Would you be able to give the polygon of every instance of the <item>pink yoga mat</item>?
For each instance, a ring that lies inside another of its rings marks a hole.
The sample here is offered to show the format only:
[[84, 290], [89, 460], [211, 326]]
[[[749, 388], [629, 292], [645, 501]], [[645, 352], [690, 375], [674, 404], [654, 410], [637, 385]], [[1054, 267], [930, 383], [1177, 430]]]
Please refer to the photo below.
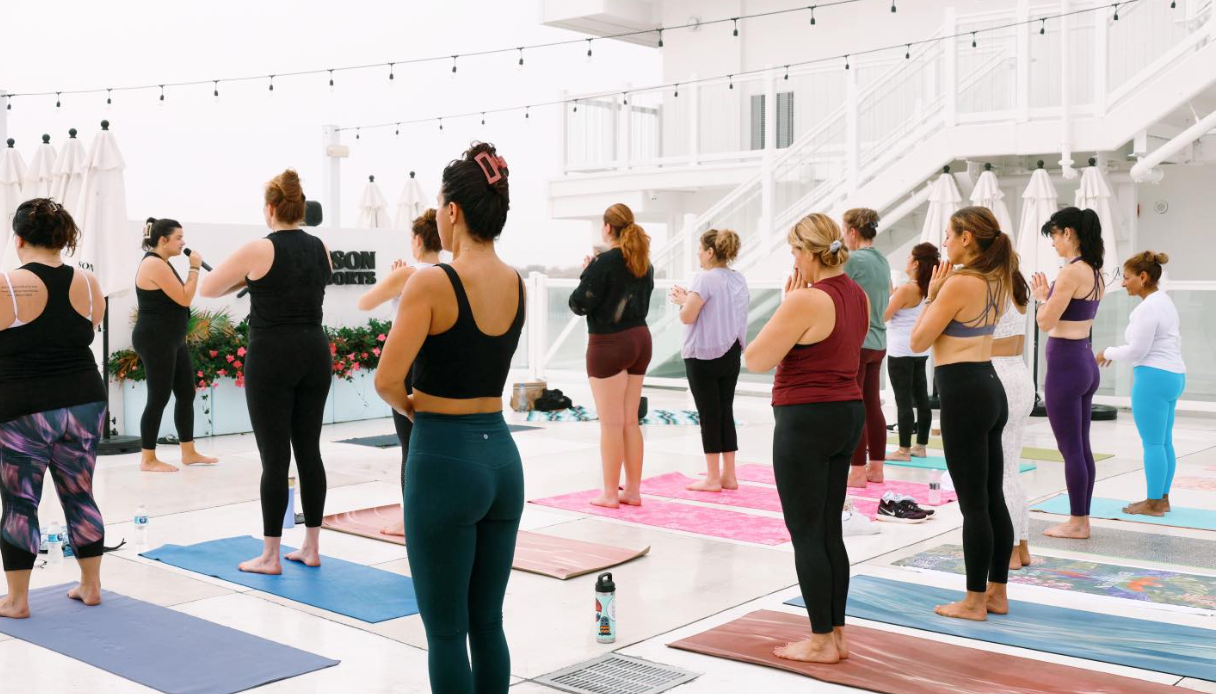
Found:
[[1178, 477], [1173, 480], [1173, 486], [1178, 488], [1201, 491], [1216, 492], [1216, 478], [1198, 477]]
[[[885, 492], [890, 491], [911, 496], [919, 503], [926, 504], [928, 497], [928, 484], [904, 481], [888, 480], [882, 483], [872, 483], [863, 488], [848, 488], [849, 497], [880, 499]], [[773, 468], [766, 465], [751, 463], [737, 467], [737, 475], [739, 480], [744, 481], [775, 485], [775, 478]], [[957, 501], [957, 495], [952, 491], [942, 490], [942, 503]]]
[[622, 505], [619, 509], [609, 509], [591, 505], [589, 501], [599, 495], [598, 490], [587, 490], [554, 497], [532, 500], [530, 503], [652, 526], [721, 538], [767, 545], [776, 545], [790, 542], [790, 537], [782, 519], [760, 516], [727, 510], [646, 498], [640, 507]]
[[[642, 494], [675, 499], [692, 500], [711, 504], [776, 512], [781, 513], [782, 509], [778, 493], [774, 487], [766, 486], [741, 485], [738, 490], [724, 490], [720, 492], [689, 491], [685, 488], [695, 480], [680, 473], [668, 474], [642, 480]], [[876, 519], [879, 499], [853, 497], [853, 489], [849, 489], [849, 497], [856, 511], [872, 519]], [[879, 485], [871, 485], [874, 489]]]

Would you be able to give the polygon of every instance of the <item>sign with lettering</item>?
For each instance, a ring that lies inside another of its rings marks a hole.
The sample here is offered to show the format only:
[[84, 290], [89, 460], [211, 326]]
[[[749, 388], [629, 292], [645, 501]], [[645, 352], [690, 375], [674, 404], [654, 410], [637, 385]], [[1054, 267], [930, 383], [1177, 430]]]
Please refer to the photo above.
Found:
[[346, 251], [336, 250], [330, 252], [333, 272], [330, 284], [337, 285], [372, 285], [376, 283], [375, 261], [376, 251]]

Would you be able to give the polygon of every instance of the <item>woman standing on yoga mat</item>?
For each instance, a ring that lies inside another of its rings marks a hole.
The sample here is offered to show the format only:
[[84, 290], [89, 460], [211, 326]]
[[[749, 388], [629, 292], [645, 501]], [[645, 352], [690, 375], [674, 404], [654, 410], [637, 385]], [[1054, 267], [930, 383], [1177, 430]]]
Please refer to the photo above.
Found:
[[[510, 655], [502, 623], [502, 611], [525, 496], [521, 459], [502, 413], [502, 393], [525, 319], [525, 293], [521, 276], [496, 255], [495, 241], [505, 226], [509, 205], [508, 166], [490, 143], [477, 143], [444, 169], [436, 219], [443, 247], [453, 253], [454, 262], [418, 271], [408, 280], [374, 380], [378, 393], [396, 410], [414, 419], [404, 500], [405, 533], [410, 567], [427, 641], [431, 692], [446, 694], [506, 694], [510, 678]], [[415, 392], [407, 394], [404, 377], [413, 364]]]
[[[358, 308], [363, 311], [370, 311], [391, 300], [395, 311], [399, 308], [401, 294], [407, 280], [420, 269], [436, 265], [439, 261], [439, 254], [442, 249], [436, 221], [436, 209], [427, 210], [412, 222], [411, 253], [415, 260], [414, 265], [407, 265], [400, 260], [394, 261], [390, 274], [375, 285], [358, 300]], [[400, 443], [402, 455], [401, 472], [401, 483], [404, 488], [406, 464], [413, 423], [406, 417], [393, 409], [392, 414], [395, 430]], [[388, 535], [404, 536], [404, 522], [400, 521], [381, 528], [381, 532]], [[407, 371], [405, 386], [407, 393], [412, 392], [411, 371]]]
[[23, 266], [4, 275], [0, 287], [0, 424], [0, 548], [8, 589], [0, 604], [0, 618], [29, 618], [28, 594], [31, 575], [41, 544], [38, 511], [45, 474], [49, 467], [66, 518], [72, 546], [81, 572], [80, 584], [67, 592], [68, 597], [92, 606], [101, 603], [100, 570], [105, 525], [93, 495], [92, 478], [106, 414], [106, 390], [90, 347], [105, 311], [106, 302], [94, 275], [62, 262], [62, 250], [75, 251], [81, 232], [65, 208], [48, 199], [33, 199], [20, 204], [12, 220], [16, 251]]
[[872, 246], [877, 233], [878, 213], [872, 209], [854, 208], [844, 214], [844, 238], [851, 255], [843, 271], [865, 291], [870, 303], [869, 330], [862, 348], [860, 366], [857, 376], [863, 394], [866, 420], [850, 468], [848, 486], [863, 488], [870, 482], [880, 483], [884, 481], [883, 469], [887, 442], [886, 420], [881, 406], [880, 383], [882, 362], [887, 350], [887, 334], [883, 315], [889, 303], [892, 288], [890, 266], [885, 256]]
[[710, 229], [701, 235], [698, 258], [702, 272], [695, 277], [689, 290], [676, 285], [670, 292], [671, 301], [681, 307], [678, 317], [686, 325], [683, 355], [690, 389], [697, 407], [707, 470], [707, 477], [688, 486], [688, 490], [717, 492], [738, 487], [735, 471], [735, 453], [738, 448], [733, 409], [733, 400], [740, 370], [741, 351], [746, 345], [749, 295], [746, 278], [727, 267], [739, 253], [740, 241], [735, 231]]
[[1141, 297], [1143, 302], [1133, 310], [1125, 333], [1126, 345], [1106, 348], [1095, 356], [1097, 364], [1104, 367], [1115, 361], [1127, 361], [1133, 365], [1132, 412], [1142, 442], [1148, 498], [1123, 508], [1123, 513], [1161, 516], [1170, 511], [1169, 493], [1176, 466], [1172, 434], [1176, 404], [1184, 389], [1186, 370], [1181, 351], [1180, 323], [1177, 309], [1168, 295], [1158, 289], [1163, 267], [1168, 261], [1167, 254], [1144, 251], [1129, 258], [1123, 265], [1123, 286], [1129, 295]]
[[[927, 385], [927, 352], [912, 352], [910, 345], [912, 328], [923, 309], [923, 301], [927, 294], [930, 279], [940, 260], [938, 248], [930, 243], [920, 243], [912, 249], [905, 271], [909, 280], [892, 293], [883, 318], [886, 323], [888, 339], [888, 375], [895, 394], [898, 417], [899, 450], [886, 456], [892, 460], [909, 461], [913, 457], [925, 457], [931, 429], [932, 416]], [[911, 445], [914, 431], [916, 435], [916, 446]]]
[[1005, 614], [1008, 610], [1006, 587], [1009, 565], [1007, 552], [1013, 545], [1013, 528], [1003, 494], [1003, 463], [1002, 434], [1008, 418], [1008, 401], [991, 360], [994, 330], [1018, 276], [1018, 258], [1009, 236], [1002, 233], [994, 216], [986, 207], [965, 207], [952, 215], [944, 238], [948, 260], [938, 266], [929, 285], [925, 308], [912, 331], [911, 346], [913, 350], [933, 349], [936, 387], [941, 401], [940, 419], [946, 464], [955, 485], [962, 516], [967, 595], [963, 600], [935, 608], [939, 615], [982, 621], [988, 613]]
[[1050, 287], [1043, 272], [1034, 274], [1032, 290], [1039, 306], [1035, 315], [1039, 328], [1048, 333], [1044, 394], [1048, 418], [1059, 449], [1064, 457], [1070, 512], [1070, 520], [1044, 530], [1046, 536], [1086, 540], [1090, 536], [1089, 513], [1097, 473], [1089, 439], [1093, 397], [1100, 384], [1100, 372], [1093, 355], [1090, 334], [1104, 289], [1101, 271], [1104, 249], [1099, 218], [1095, 211], [1069, 207], [1054, 213], [1042, 230], [1043, 235], [1049, 237], [1058, 254], [1068, 261]]
[[[586, 257], [579, 285], [569, 298], [569, 305], [574, 314], [587, 316], [589, 338], [586, 356], [586, 367], [599, 419], [603, 493], [589, 503], [616, 509], [620, 503], [641, 506], [640, 486], [643, 462], [643, 442], [638, 415], [644, 377], [652, 354], [651, 334], [646, 322], [654, 281], [654, 271], [649, 260], [649, 236], [634, 220], [633, 212], [624, 204], [616, 204], [604, 211], [602, 228], [603, 242], [610, 247], [594, 257]], [[624, 490], [619, 490], [622, 464], [625, 472]]]
[[857, 376], [863, 342], [868, 334], [870, 309], [866, 293], [842, 271], [850, 255], [836, 223], [828, 216], [816, 213], [804, 218], [791, 229], [787, 238], [794, 260], [794, 271], [786, 284], [784, 301], [744, 353], [748, 370], [761, 373], [776, 367], [772, 400], [775, 419], [773, 450], [774, 472], [785, 521], [792, 537], [799, 583], [812, 625], [812, 638], [773, 650], [778, 657], [809, 662], [835, 663], [848, 657], [849, 651], [844, 629], [849, 580], [849, 561], [842, 533], [842, 513], [851, 461], [866, 418]]
[[156, 446], [163, 413], [171, 394], [175, 401], [174, 419], [183, 465], [214, 464], [218, 459], [199, 454], [194, 445], [193, 429], [196, 377], [185, 338], [189, 328], [190, 306], [196, 291], [203, 258], [196, 250], [189, 255], [188, 279], [184, 283], [168, 260], [182, 253], [185, 245], [182, 226], [175, 220], [148, 218], [144, 228], [143, 248], [145, 252], [135, 279], [138, 308], [137, 320], [132, 334], [132, 346], [146, 369], [148, 398], [141, 419], [141, 470], [147, 472], [177, 472], [176, 468], [156, 458]]
[[1009, 416], [1002, 435], [1002, 443], [1004, 468], [1002, 489], [1013, 526], [1014, 541], [1009, 564], [1010, 570], [1018, 570], [1032, 562], [1028, 544], [1029, 524], [1029, 509], [1025, 492], [1021, 484], [1020, 462], [1025, 430], [1035, 402], [1035, 385], [1023, 358], [1026, 326], [1026, 311], [1030, 299], [1028, 286], [1020, 270], [1015, 274], [1009, 299], [993, 334], [992, 363], [1006, 395]]
[[260, 490], [265, 548], [260, 556], [239, 564], [242, 571], [267, 574], [281, 574], [280, 550], [282, 526], [288, 503], [288, 475], [293, 452], [299, 477], [306, 530], [303, 546], [285, 558], [312, 566], [320, 566], [319, 532], [324, 512], [327, 483], [319, 442], [332, 375], [331, 345], [321, 324], [325, 287], [332, 274], [330, 254], [322, 241], [299, 228], [305, 213], [305, 197], [296, 171], [288, 169], [267, 184], [264, 197], [264, 220], [273, 233], [242, 246], [207, 276], [202, 285], [203, 296], [220, 297], [247, 285], [250, 295], [249, 346], [245, 361], [246, 400], [263, 468]]

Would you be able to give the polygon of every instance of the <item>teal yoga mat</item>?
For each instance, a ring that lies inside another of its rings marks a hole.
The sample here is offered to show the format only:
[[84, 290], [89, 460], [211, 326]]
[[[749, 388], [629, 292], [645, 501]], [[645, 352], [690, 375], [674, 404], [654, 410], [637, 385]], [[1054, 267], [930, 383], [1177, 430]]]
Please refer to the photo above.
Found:
[[[885, 461], [885, 465], [894, 466], [936, 470], [947, 470], [946, 461], [944, 457], [940, 456], [928, 456], [926, 457], [913, 457], [910, 461], [894, 460], [889, 459]], [[1037, 469], [1036, 465], [1032, 463], [1021, 462], [1019, 470], [1023, 473]]]
[[[1174, 506], [1172, 511], [1161, 517], [1143, 515], [1125, 514], [1121, 509], [1130, 502], [1115, 499], [1103, 498], [1093, 498], [1091, 506], [1091, 517], [1168, 526], [1209, 530], [1216, 530], [1216, 511], [1204, 509]], [[1061, 494], [1037, 505], [1033, 506], [1032, 510], [1061, 515], [1070, 515], [1068, 494]]]
[[[1216, 630], [1173, 624], [1159, 620], [1148, 621], [1106, 614], [1011, 600], [1009, 615], [990, 615], [985, 623], [938, 616], [933, 611], [934, 606], [962, 599], [963, 591], [920, 585], [870, 576], [854, 576], [850, 583], [846, 614], [851, 617], [988, 642], [1206, 680], [1216, 680]], [[803, 608], [801, 597], [786, 603]]]
[[[406, 576], [322, 555], [321, 567], [308, 567], [298, 562], [282, 560], [282, 575], [274, 576], [241, 572], [237, 564], [262, 553], [263, 542], [253, 537], [244, 536], [211, 541], [188, 546], [166, 545], [140, 555], [180, 568], [217, 578], [367, 622], [374, 623], [416, 614], [418, 610], [412, 580]], [[294, 548], [284, 545], [281, 549], [282, 556], [292, 552]]]

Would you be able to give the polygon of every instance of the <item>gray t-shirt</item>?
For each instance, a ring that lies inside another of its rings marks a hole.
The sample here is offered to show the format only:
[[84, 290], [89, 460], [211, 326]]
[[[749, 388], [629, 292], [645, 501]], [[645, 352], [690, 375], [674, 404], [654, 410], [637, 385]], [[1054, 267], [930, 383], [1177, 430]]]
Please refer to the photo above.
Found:
[[891, 278], [890, 265], [884, 255], [872, 247], [865, 247], [852, 252], [844, 268], [845, 273], [861, 287], [867, 296], [870, 304], [869, 319], [869, 330], [862, 346], [864, 349], [885, 350], [887, 345], [886, 328], [883, 318], [890, 299]]

